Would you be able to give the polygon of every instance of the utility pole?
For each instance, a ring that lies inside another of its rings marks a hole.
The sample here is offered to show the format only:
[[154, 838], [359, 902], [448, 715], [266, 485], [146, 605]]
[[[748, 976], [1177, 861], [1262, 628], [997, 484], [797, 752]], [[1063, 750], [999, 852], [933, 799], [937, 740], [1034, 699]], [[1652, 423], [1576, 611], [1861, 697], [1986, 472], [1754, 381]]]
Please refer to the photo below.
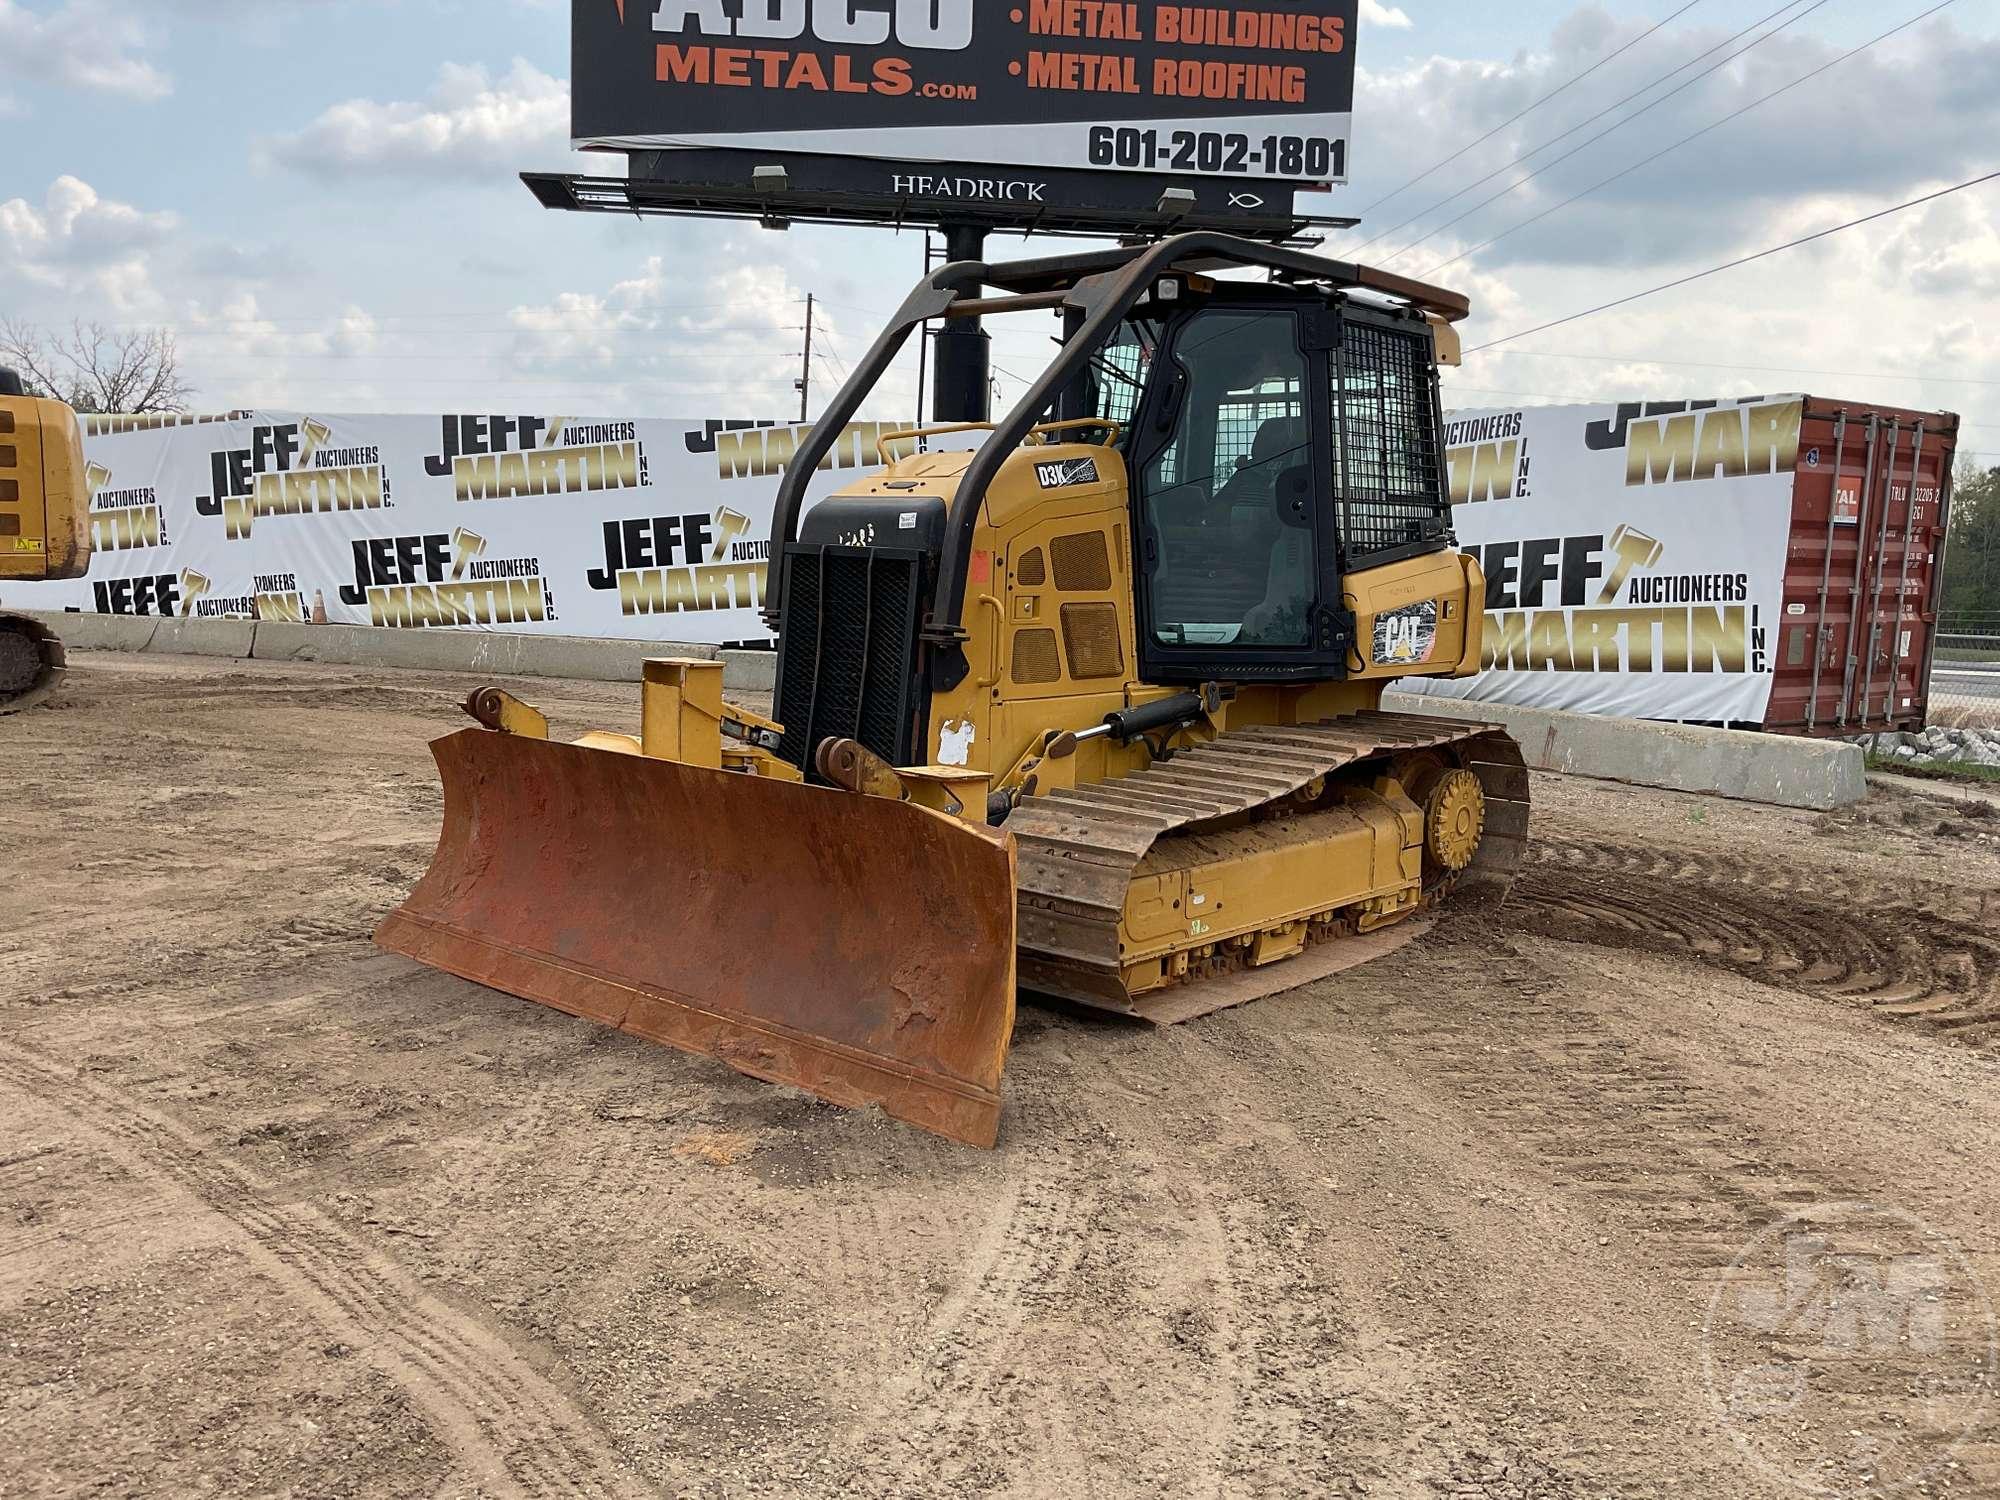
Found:
[[800, 423], [809, 421], [809, 412], [815, 305], [815, 296], [809, 292], [806, 302], [806, 317], [804, 335], [804, 346], [801, 378], [794, 383], [800, 394]]

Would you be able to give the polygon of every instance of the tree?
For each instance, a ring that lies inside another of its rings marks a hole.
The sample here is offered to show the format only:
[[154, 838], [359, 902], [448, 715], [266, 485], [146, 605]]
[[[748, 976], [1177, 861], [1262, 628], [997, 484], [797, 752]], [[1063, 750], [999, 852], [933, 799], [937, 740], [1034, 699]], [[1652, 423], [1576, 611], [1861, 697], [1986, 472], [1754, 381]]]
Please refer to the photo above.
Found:
[[177, 347], [173, 334], [165, 329], [116, 331], [95, 323], [74, 322], [68, 334], [46, 332], [31, 324], [0, 319], [0, 365], [17, 369], [32, 394], [51, 396], [86, 414], [185, 413], [192, 391], [179, 372]]
[[1961, 465], [1955, 480], [1952, 498], [1943, 608], [1952, 617], [2000, 619], [2000, 468], [1979, 469], [1968, 461]]

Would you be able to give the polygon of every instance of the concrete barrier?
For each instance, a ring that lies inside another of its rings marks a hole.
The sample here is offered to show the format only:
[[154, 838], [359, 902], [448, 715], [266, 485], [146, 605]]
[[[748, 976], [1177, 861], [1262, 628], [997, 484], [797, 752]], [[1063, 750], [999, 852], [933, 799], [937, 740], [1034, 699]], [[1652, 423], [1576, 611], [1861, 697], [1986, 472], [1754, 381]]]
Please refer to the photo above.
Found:
[[252, 654], [259, 660], [328, 662], [371, 668], [638, 682], [646, 659], [661, 656], [690, 656], [714, 661], [720, 654], [715, 647], [606, 639], [450, 630], [394, 630], [365, 627], [259, 622]]
[[153, 618], [23, 611], [56, 631], [72, 651], [148, 652], [284, 662], [313, 662], [370, 668], [625, 682], [641, 681], [644, 660], [663, 656], [725, 661], [725, 682], [732, 690], [770, 692], [776, 677], [774, 652], [722, 651], [714, 645], [454, 630], [400, 630], [266, 621]]
[[56, 632], [70, 650], [100, 650], [240, 658], [250, 657], [256, 623], [248, 620], [136, 617], [21, 610]]
[[1723, 730], [1393, 692], [1385, 696], [1385, 709], [1502, 724], [1521, 746], [1529, 767], [1639, 785], [1814, 810], [1826, 810], [1854, 804], [1866, 796], [1865, 759], [1857, 745], [1745, 731]]
[[[727, 688], [742, 693], [772, 692], [775, 684], [776, 653], [671, 643], [453, 630], [400, 630], [245, 621], [154, 619], [30, 612], [58, 631], [73, 650], [144, 651], [455, 673], [638, 682], [646, 659], [671, 655], [723, 660]], [[1674, 790], [1819, 810], [1848, 805], [1866, 796], [1865, 759], [1856, 745], [1604, 717], [1391, 692], [1384, 703], [1394, 711], [1483, 720], [1507, 726], [1533, 768]]]
[[71, 651], [111, 650], [116, 651], [142, 651], [146, 649], [159, 622], [155, 620], [98, 615], [70, 615], [60, 612], [20, 610], [12, 612], [26, 615], [47, 627], [60, 636]]
[[726, 688], [737, 691], [775, 693], [777, 656], [775, 651], [726, 650], [720, 653], [725, 667], [724, 678]]

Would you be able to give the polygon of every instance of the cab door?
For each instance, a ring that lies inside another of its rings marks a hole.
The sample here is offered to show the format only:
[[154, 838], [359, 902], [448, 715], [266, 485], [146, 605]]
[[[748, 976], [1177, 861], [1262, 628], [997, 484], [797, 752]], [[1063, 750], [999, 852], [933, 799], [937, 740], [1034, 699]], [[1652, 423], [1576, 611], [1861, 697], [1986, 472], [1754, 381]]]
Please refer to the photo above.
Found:
[[1140, 666], [1146, 681], [1327, 679], [1345, 676], [1354, 623], [1343, 609], [1332, 491], [1332, 420], [1327, 333], [1335, 320], [1323, 305], [1290, 300], [1217, 298], [1170, 321], [1149, 371], [1127, 446], [1132, 475]]

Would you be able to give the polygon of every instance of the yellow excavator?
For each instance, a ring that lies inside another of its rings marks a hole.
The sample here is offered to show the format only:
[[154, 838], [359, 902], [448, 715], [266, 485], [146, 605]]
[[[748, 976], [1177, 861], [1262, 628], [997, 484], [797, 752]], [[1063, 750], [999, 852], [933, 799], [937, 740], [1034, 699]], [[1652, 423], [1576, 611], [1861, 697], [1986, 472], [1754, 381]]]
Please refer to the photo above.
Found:
[[[479, 726], [435, 742], [446, 812], [433, 867], [377, 936], [388, 949], [493, 987], [981, 1146], [995, 1143], [1017, 989], [1163, 1025], [1307, 983], [1397, 946], [1447, 894], [1501, 896], [1523, 856], [1530, 788], [1518, 747], [1494, 726], [1380, 711], [1385, 685], [1406, 675], [1470, 676], [1479, 667], [1485, 581], [1450, 532], [1436, 362], [1456, 355], [1464, 297], [1380, 271], [1225, 236], [1192, 233], [1147, 246], [1002, 264], [953, 262], [920, 282], [796, 454], [777, 495], [765, 616], [780, 638], [772, 715], [725, 701], [718, 663], [659, 659], [646, 665], [637, 734], [599, 732], [558, 744], [541, 712], [492, 687], [466, 702]], [[1059, 313], [1064, 336], [1049, 368], [971, 451], [917, 451], [922, 433], [883, 438], [881, 468], [801, 515], [806, 486], [913, 333], [930, 320]]]
[[[87, 573], [90, 557], [89, 496], [82, 434], [74, 412], [58, 401], [29, 397], [16, 372], [0, 368], [0, 584], [78, 579]], [[21, 711], [47, 700], [65, 673], [66, 657], [59, 637], [31, 617], [0, 611], [0, 716]]]

